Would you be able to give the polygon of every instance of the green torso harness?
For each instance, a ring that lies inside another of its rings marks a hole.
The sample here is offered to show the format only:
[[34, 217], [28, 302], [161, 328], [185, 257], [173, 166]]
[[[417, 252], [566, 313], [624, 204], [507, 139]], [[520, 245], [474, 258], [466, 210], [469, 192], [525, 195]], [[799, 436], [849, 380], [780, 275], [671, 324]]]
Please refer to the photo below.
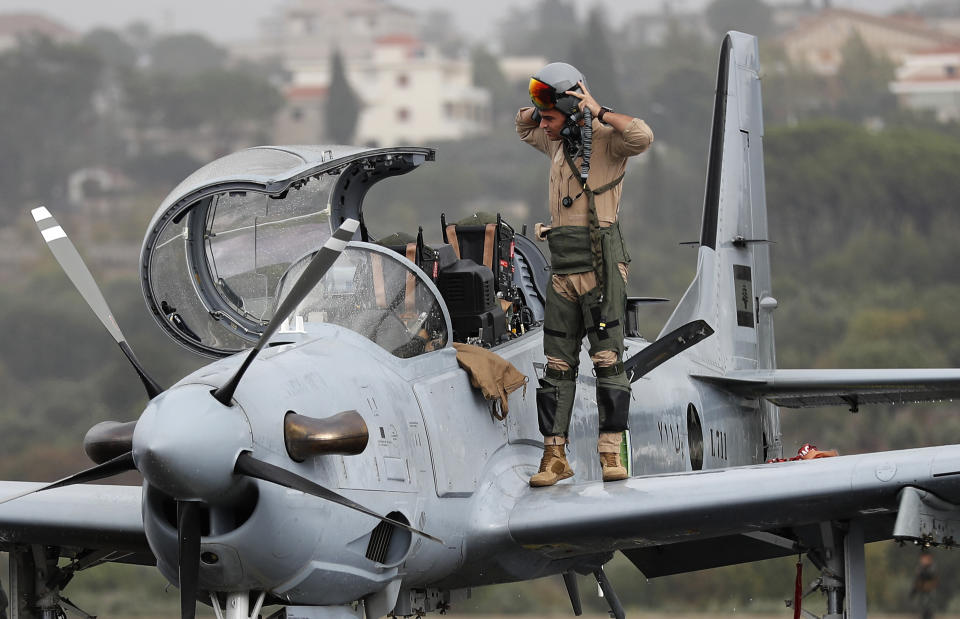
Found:
[[[599, 290], [604, 290], [604, 248], [603, 237], [609, 234], [608, 255], [605, 257], [614, 263], [629, 262], [629, 256], [623, 243], [618, 223], [601, 229], [597, 212], [595, 196], [602, 194], [616, 187], [623, 179], [626, 174], [622, 174], [614, 180], [596, 189], [591, 189], [585, 179], [582, 183], [583, 193], [586, 194], [588, 204], [589, 226], [562, 226], [552, 229], [547, 237], [551, 255], [551, 265], [553, 273], [562, 274], [583, 272], [593, 270], [597, 277]], [[580, 178], [580, 174], [570, 154], [565, 151], [564, 156], [575, 178]]]

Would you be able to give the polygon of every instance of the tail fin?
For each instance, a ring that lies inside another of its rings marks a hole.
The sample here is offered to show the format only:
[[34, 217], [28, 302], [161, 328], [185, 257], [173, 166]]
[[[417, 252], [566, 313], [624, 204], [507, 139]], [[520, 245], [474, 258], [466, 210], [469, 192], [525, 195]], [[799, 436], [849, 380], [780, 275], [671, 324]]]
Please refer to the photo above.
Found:
[[762, 143], [763, 127], [757, 41], [755, 37], [731, 31], [724, 39], [721, 50], [709, 156], [702, 226], [696, 276], [662, 331], [663, 335], [693, 320], [703, 319], [716, 330], [716, 335], [690, 349], [693, 356], [723, 372], [742, 369], [773, 368], [775, 364], [770, 273]]

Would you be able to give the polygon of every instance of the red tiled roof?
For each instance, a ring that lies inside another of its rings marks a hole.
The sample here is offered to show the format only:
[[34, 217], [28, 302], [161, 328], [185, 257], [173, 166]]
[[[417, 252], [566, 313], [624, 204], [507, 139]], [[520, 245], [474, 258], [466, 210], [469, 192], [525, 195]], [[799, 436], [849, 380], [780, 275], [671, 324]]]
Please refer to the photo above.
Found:
[[928, 49], [915, 51], [911, 54], [917, 55], [921, 54], [926, 55], [947, 54], [954, 53], [960, 53], [960, 43], [956, 44], [950, 44]]
[[421, 44], [420, 39], [404, 33], [398, 33], [381, 36], [374, 41], [378, 45], [396, 45], [417, 46]]
[[886, 16], [886, 19], [892, 20], [908, 26], [916, 26], [924, 28], [929, 28], [924, 18], [920, 14], [913, 12], [904, 12], [900, 13], [897, 13]]
[[319, 99], [326, 98], [328, 92], [328, 88], [324, 86], [294, 86], [285, 90], [287, 99]]
[[814, 28], [833, 17], [840, 16], [884, 26], [896, 30], [940, 41], [945, 45], [960, 44], [960, 38], [933, 28], [911, 17], [888, 17], [846, 9], [836, 8], [830, 8], [821, 11], [815, 15], [802, 21], [796, 26], [784, 34], [782, 38], [788, 39]]
[[896, 80], [896, 83], [931, 83], [954, 82], [960, 83], [960, 77], [940, 76], [930, 76], [928, 77], [915, 77]]
[[53, 38], [72, 38], [77, 34], [59, 22], [39, 13], [0, 13], [0, 36], [15, 36], [19, 34], [36, 33], [47, 35]]

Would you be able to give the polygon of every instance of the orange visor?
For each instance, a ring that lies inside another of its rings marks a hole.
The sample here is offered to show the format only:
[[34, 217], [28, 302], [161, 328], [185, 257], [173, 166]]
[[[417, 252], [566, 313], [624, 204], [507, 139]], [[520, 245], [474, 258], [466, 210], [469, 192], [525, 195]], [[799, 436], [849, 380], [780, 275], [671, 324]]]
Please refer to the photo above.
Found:
[[556, 101], [556, 90], [551, 86], [532, 77], [529, 84], [529, 92], [532, 103], [541, 110], [549, 110], [554, 108]]

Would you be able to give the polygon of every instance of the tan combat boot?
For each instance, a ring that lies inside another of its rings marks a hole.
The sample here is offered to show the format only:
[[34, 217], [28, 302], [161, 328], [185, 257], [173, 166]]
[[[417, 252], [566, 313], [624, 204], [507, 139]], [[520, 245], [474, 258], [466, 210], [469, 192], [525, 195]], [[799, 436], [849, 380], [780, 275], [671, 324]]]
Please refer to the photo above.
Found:
[[573, 476], [574, 472], [566, 460], [564, 447], [565, 441], [563, 436], [544, 437], [544, 452], [538, 473], [532, 476], [529, 481], [530, 487], [552, 486], [561, 480]]
[[598, 446], [598, 450], [602, 467], [603, 482], [623, 480], [628, 477], [627, 469], [621, 464], [620, 455], [620, 448], [622, 440], [622, 433], [604, 432], [599, 434]]

